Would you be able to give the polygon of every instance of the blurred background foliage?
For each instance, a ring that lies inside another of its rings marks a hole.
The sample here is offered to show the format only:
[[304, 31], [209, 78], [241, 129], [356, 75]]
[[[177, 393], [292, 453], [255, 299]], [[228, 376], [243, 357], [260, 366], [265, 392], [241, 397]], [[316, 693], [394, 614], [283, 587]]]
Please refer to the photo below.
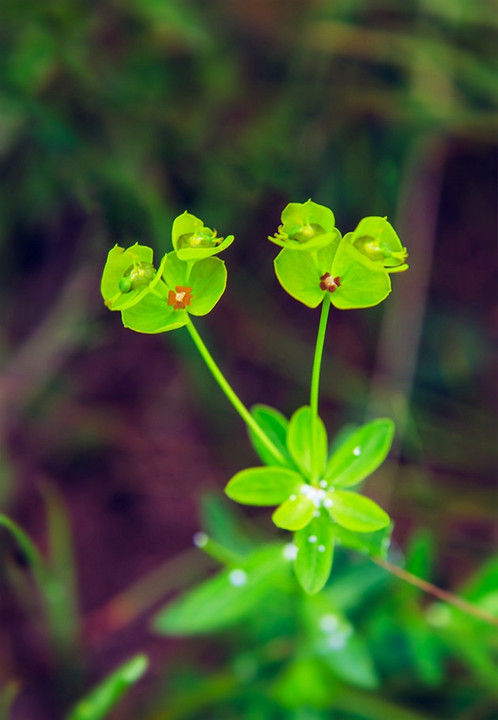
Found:
[[[306, 400], [317, 317], [285, 296], [272, 275], [273, 248], [264, 238], [275, 231], [284, 204], [309, 198], [332, 207], [343, 233], [368, 214], [389, 215], [410, 253], [410, 272], [394, 279], [391, 299], [376, 309], [333, 315], [324, 365], [322, 414], [331, 432], [376, 414], [393, 416], [399, 426], [395, 453], [366, 489], [394, 516], [396, 560], [496, 613], [496, 409], [498, 389], [494, 351], [498, 334], [496, 279], [498, 100], [498, 7], [495, 0], [377, 0], [254, 0], [248, 4], [229, 0], [5, 0], [0, 5], [0, 358], [0, 499], [2, 511], [18, 521], [48, 560], [56, 580], [42, 600], [31, 581], [28, 557], [1, 531], [0, 709], [13, 702], [13, 720], [59, 719], [94, 682], [135, 653], [145, 651], [152, 662], [146, 677], [115, 710], [114, 718], [291, 718], [297, 720], [435, 719], [490, 720], [498, 716], [496, 685], [497, 630], [432, 603], [359, 556], [340, 556], [331, 583], [321, 599], [301, 599], [291, 587], [265, 587], [242, 623], [199, 639], [166, 640], [151, 633], [148, 612], [174, 591], [201, 581], [213, 566], [190, 542], [200, 525], [232, 552], [248, 553], [257, 538], [275, 541], [266, 513], [241, 516], [220, 500], [226, 479], [254, 458], [241, 427], [201, 366], [182, 331], [161, 338], [133, 335], [101, 306], [98, 278], [109, 247], [143, 241], [162, 254], [171, 248], [170, 223], [185, 208], [237, 240], [227, 255], [229, 287], [217, 310], [201, 324], [208, 343], [247, 403], [269, 402], [289, 414]], [[348, 654], [323, 653], [311, 617], [330, 616], [355, 639]]]

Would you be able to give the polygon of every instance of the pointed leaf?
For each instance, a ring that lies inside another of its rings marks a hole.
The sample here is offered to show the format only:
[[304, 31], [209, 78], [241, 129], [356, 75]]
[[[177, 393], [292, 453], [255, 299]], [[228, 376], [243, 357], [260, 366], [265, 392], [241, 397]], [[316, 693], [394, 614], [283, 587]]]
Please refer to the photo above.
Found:
[[386, 512], [371, 499], [354, 492], [339, 490], [327, 494], [327, 498], [323, 503], [333, 520], [343, 527], [356, 532], [371, 532], [390, 525], [390, 519]]
[[322, 510], [318, 517], [314, 517], [307, 527], [296, 532], [294, 536], [295, 542], [298, 549], [294, 566], [296, 575], [302, 587], [307, 593], [312, 594], [319, 592], [328, 580], [332, 565], [334, 543], [333, 526], [326, 514]]
[[303, 406], [294, 413], [289, 423], [287, 438], [287, 446], [292, 457], [304, 475], [309, 478], [314, 474], [320, 475], [324, 469], [327, 453], [327, 435], [325, 427], [320, 418], [316, 418], [314, 438], [312, 435], [312, 415], [310, 406]]
[[192, 635], [216, 631], [233, 625], [247, 616], [254, 614], [287, 574], [287, 564], [282, 551], [282, 544], [265, 546], [255, 551], [248, 558], [244, 558], [236, 568], [228, 568], [190, 591], [161, 610], [154, 620], [154, 628], [159, 634], [170, 635]]
[[350, 487], [360, 482], [374, 471], [384, 460], [390, 449], [394, 434], [394, 422], [387, 418], [380, 418], [367, 423], [351, 434], [345, 440], [329, 459], [325, 470], [324, 477], [332, 485], [339, 488]]
[[293, 468], [294, 464], [287, 449], [286, 441], [288, 422], [284, 415], [277, 410], [269, 406], [261, 404], [251, 407], [251, 414], [259, 425], [286, 460], [284, 464], [260, 439], [249, 427], [249, 438], [254, 449], [260, 458], [266, 465], [290, 467]]
[[312, 500], [301, 494], [292, 494], [290, 498], [280, 505], [271, 517], [277, 527], [288, 530], [293, 531], [299, 530], [307, 526], [313, 517], [316, 507]]
[[224, 492], [233, 500], [243, 504], [261, 506], [269, 506], [278, 505], [288, 499], [290, 495], [298, 492], [303, 480], [299, 474], [289, 469], [278, 467], [258, 467], [243, 470], [237, 473], [228, 483]]
[[148, 667], [148, 658], [143, 655], [137, 655], [119, 668], [110, 675], [74, 707], [65, 720], [103, 720], [128, 689], [142, 677]]

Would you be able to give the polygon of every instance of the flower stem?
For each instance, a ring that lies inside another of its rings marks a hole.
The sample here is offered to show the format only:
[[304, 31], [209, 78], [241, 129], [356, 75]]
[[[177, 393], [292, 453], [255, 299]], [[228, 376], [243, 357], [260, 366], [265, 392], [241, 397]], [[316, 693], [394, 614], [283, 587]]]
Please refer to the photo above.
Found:
[[222, 373], [194, 326], [190, 317], [188, 322], [185, 326], [206, 364], [220, 387], [234, 408], [239, 414], [246, 424], [259, 439], [272, 453], [280, 462], [284, 463], [285, 459], [280, 451], [262, 429], [252, 416], [230, 385]]
[[318, 408], [319, 388], [321, 364], [322, 360], [325, 336], [330, 307], [330, 300], [327, 294], [323, 301], [316, 343], [314, 357], [311, 382], [310, 399], [310, 403], [312, 423], [312, 432], [311, 437], [313, 465], [313, 482], [316, 482], [321, 468], [317, 468], [315, 460], [316, 452], [315, 444], [316, 440], [316, 430], [318, 415]]
[[460, 609], [462, 611], [492, 625], [498, 626], [498, 618], [485, 610], [470, 603], [464, 599], [440, 588], [425, 580], [386, 560], [379, 557], [372, 557], [372, 560], [381, 567], [405, 582], [418, 588], [423, 591], [436, 597], [440, 600]]

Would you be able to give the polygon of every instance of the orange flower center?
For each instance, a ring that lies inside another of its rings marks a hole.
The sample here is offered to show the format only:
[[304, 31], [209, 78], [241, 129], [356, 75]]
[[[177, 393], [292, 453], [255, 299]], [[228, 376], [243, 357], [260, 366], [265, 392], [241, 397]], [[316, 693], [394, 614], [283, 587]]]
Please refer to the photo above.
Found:
[[193, 298], [192, 292], [192, 288], [190, 287], [175, 286], [175, 290], [170, 290], [168, 296], [168, 305], [173, 307], [175, 310], [184, 309], [187, 305], [190, 306]]
[[320, 277], [321, 282], [320, 283], [320, 288], [325, 291], [334, 292], [340, 285], [340, 277], [333, 278], [328, 272]]

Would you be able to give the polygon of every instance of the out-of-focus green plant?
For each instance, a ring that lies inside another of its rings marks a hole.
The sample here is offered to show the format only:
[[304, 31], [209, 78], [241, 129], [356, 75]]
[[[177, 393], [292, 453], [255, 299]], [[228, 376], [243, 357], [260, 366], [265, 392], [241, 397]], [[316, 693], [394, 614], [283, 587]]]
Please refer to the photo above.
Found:
[[147, 669], [148, 661], [145, 655], [137, 655], [126, 662], [107, 677], [75, 706], [67, 716], [67, 720], [104, 720], [130, 687], [141, 678]]

